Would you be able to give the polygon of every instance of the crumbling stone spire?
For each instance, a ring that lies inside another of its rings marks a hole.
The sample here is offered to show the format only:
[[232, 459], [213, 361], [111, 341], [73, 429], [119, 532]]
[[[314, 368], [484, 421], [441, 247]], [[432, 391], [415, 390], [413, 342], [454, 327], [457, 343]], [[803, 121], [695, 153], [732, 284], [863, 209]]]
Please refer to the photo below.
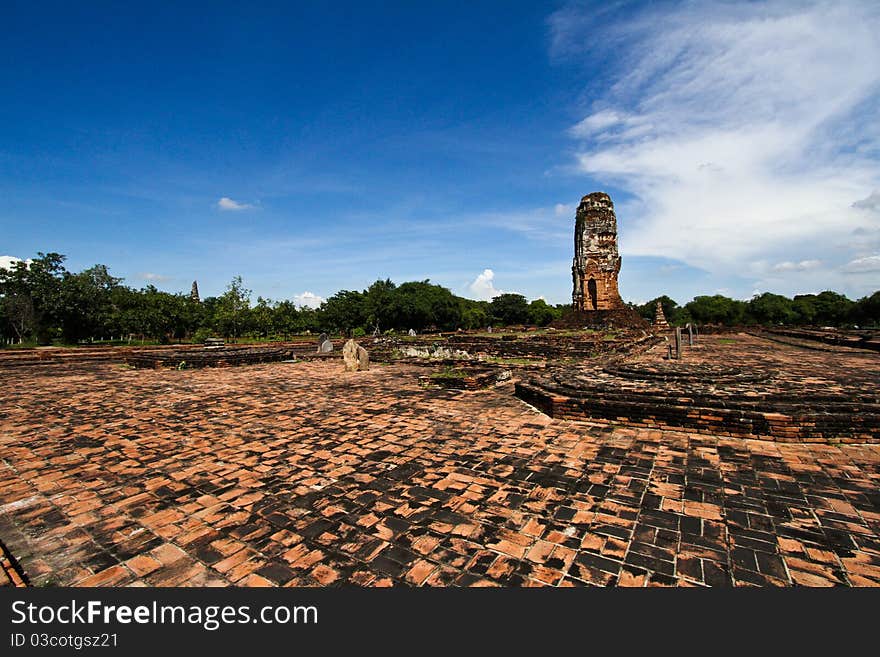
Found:
[[198, 288], [197, 281], [193, 281], [191, 289], [190, 298], [194, 303], [200, 303], [199, 289]]
[[626, 307], [619, 294], [617, 277], [620, 270], [621, 260], [618, 252], [616, 219], [611, 198], [603, 192], [594, 192], [582, 198], [576, 214], [575, 237], [575, 251], [572, 269], [573, 283], [573, 306], [576, 311], [614, 310]]
[[655, 317], [653, 323], [653, 328], [662, 330], [663, 329], [668, 329], [669, 327], [668, 323], [665, 317], [661, 302], [657, 300], [655, 307]]

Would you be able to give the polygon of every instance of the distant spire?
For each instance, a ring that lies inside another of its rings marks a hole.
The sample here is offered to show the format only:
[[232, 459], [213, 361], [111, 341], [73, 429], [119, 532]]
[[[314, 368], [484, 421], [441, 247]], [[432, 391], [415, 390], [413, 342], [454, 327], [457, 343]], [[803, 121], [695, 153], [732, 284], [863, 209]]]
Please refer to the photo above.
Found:
[[200, 298], [198, 286], [197, 281], [193, 281], [191, 289], [190, 298], [194, 303], [200, 303]]
[[654, 329], [665, 329], [669, 327], [668, 323], [665, 317], [661, 302], [657, 300], [655, 308], [655, 318], [653, 323]]

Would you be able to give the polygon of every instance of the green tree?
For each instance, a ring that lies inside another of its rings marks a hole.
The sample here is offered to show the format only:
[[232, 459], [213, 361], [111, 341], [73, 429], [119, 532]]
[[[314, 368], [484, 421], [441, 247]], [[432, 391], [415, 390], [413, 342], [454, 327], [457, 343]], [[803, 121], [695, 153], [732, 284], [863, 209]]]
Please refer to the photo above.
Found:
[[852, 318], [853, 322], [861, 327], [880, 325], [880, 291], [876, 291], [872, 295], [864, 297], [858, 300], [852, 310]]
[[432, 326], [445, 330], [453, 330], [461, 325], [462, 313], [459, 301], [448, 289], [425, 281], [403, 283], [394, 290], [388, 303], [386, 320], [390, 328], [401, 330], [423, 330]]
[[258, 335], [262, 337], [268, 337], [274, 333], [275, 327], [274, 321], [275, 317], [275, 311], [270, 300], [264, 298], [259, 296], [256, 304], [251, 311], [251, 319], [253, 328]]
[[812, 294], [806, 295], [796, 295], [792, 301], [792, 310], [795, 315], [793, 323], [800, 325], [814, 325], [816, 320], [816, 315], [817, 311], [816, 304], [816, 295]]
[[754, 296], [748, 303], [748, 316], [757, 323], [764, 324], [793, 324], [797, 318], [797, 313], [794, 308], [791, 300], [783, 296], [767, 292]]
[[[0, 297], [0, 314], [2, 314], [2, 326], [12, 328], [12, 334], [21, 343], [29, 340], [34, 334], [36, 328], [34, 307], [31, 297], [25, 294], [15, 293], [8, 293]], [[4, 334], [8, 331], [3, 331], [0, 334]]]
[[822, 325], [838, 326], [849, 323], [851, 313], [855, 304], [845, 296], [831, 291], [824, 291], [817, 295], [816, 294], [815, 303], [816, 314], [814, 320], [817, 324]]
[[109, 335], [113, 336], [124, 337], [141, 332], [138, 320], [143, 301], [142, 296], [139, 292], [123, 285], [118, 285], [110, 293], [112, 312], [109, 318], [109, 324], [106, 328]]
[[485, 301], [476, 301], [463, 298], [459, 298], [461, 318], [461, 327], [467, 329], [481, 329], [487, 327], [491, 322], [491, 312], [489, 302]]
[[364, 303], [365, 321], [368, 327], [374, 327], [378, 326], [381, 330], [391, 326], [392, 320], [391, 312], [396, 286], [390, 279], [383, 280], [379, 279], [372, 284], [364, 293]]
[[172, 294], [158, 290], [153, 285], [149, 285], [142, 290], [136, 293], [138, 297], [132, 314], [135, 328], [133, 332], [154, 338], [164, 343], [173, 338], [181, 339], [192, 330], [189, 317], [189, 297], [182, 294]]
[[113, 299], [113, 291], [120, 283], [122, 279], [111, 276], [105, 265], [96, 265], [77, 274], [65, 273], [62, 279], [60, 295], [57, 311], [64, 339], [73, 343], [84, 339], [108, 337], [107, 330], [114, 314]]
[[251, 290], [245, 288], [241, 276], [235, 276], [227, 287], [225, 292], [218, 300], [214, 315], [215, 326], [220, 333], [226, 337], [238, 338], [247, 322], [247, 317], [250, 307]]
[[67, 272], [63, 266], [65, 256], [55, 253], [47, 253], [39, 252], [35, 258], [27, 262], [23, 261], [16, 262], [9, 268], [0, 268], [0, 296], [11, 301], [3, 301], [7, 313], [11, 312], [12, 316], [7, 316], [7, 321], [15, 322], [28, 338], [34, 337], [41, 343], [48, 343], [57, 333], [61, 303], [61, 290], [62, 280]]
[[347, 334], [356, 328], [364, 326], [367, 318], [366, 313], [365, 296], [362, 292], [343, 290], [338, 292], [323, 303], [321, 307], [323, 326], [328, 331], [338, 331]]
[[722, 295], [715, 295], [711, 296], [697, 296], [684, 307], [695, 322], [702, 324], [707, 323], [723, 324], [728, 326], [740, 324], [744, 321], [746, 307], [745, 302], [731, 299]]
[[275, 330], [279, 332], [286, 338], [300, 331], [300, 314], [297, 310], [295, 304], [291, 301], [285, 300], [275, 304], [274, 311], [273, 323]]
[[505, 293], [493, 298], [490, 304], [491, 312], [494, 319], [504, 325], [523, 324], [529, 322], [529, 306], [525, 297], [521, 294], [509, 293]]
[[296, 332], [300, 333], [308, 331], [311, 332], [321, 331], [324, 321], [321, 310], [305, 306], [298, 308], [297, 315]]
[[543, 299], [536, 299], [531, 302], [528, 307], [529, 323], [539, 326], [546, 326], [561, 316], [559, 312], [555, 307], [551, 306]]

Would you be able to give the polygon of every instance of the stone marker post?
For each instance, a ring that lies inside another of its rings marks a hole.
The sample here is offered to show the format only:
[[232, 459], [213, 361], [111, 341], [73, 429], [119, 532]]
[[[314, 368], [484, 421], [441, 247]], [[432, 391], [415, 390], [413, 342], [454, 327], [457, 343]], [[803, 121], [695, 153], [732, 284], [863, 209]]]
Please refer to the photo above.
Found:
[[343, 359], [346, 371], [364, 371], [369, 369], [369, 356], [367, 350], [362, 347], [354, 340], [350, 338], [343, 347]]
[[689, 337], [689, 346], [693, 347], [694, 343], [694, 338], [693, 327], [691, 323], [688, 323], [687, 326]]
[[681, 327], [675, 327], [675, 347], [676, 359], [681, 359], [682, 343], [682, 334]]
[[329, 337], [326, 333], [322, 333], [318, 339], [318, 344], [317, 353], [328, 353], [333, 351], [333, 344]]

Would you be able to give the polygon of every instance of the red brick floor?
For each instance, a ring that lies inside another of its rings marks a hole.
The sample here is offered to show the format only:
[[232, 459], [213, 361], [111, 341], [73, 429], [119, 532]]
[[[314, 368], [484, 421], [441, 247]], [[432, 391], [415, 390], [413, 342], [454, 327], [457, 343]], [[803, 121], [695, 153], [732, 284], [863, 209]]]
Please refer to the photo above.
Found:
[[369, 372], [344, 373], [338, 361], [187, 371], [133, 371], [110, 365], [0, 369], [0, 535], [34, 584], [93, 586], [197, 586], [478, 585], [482, 586], [681, 585], [880, 585], [880, 445], [801, 445], [551, 420], [513, 397], [511, 384], [478, 393], [420, 389], [416, 378], [425, 368], [375, 365]]

